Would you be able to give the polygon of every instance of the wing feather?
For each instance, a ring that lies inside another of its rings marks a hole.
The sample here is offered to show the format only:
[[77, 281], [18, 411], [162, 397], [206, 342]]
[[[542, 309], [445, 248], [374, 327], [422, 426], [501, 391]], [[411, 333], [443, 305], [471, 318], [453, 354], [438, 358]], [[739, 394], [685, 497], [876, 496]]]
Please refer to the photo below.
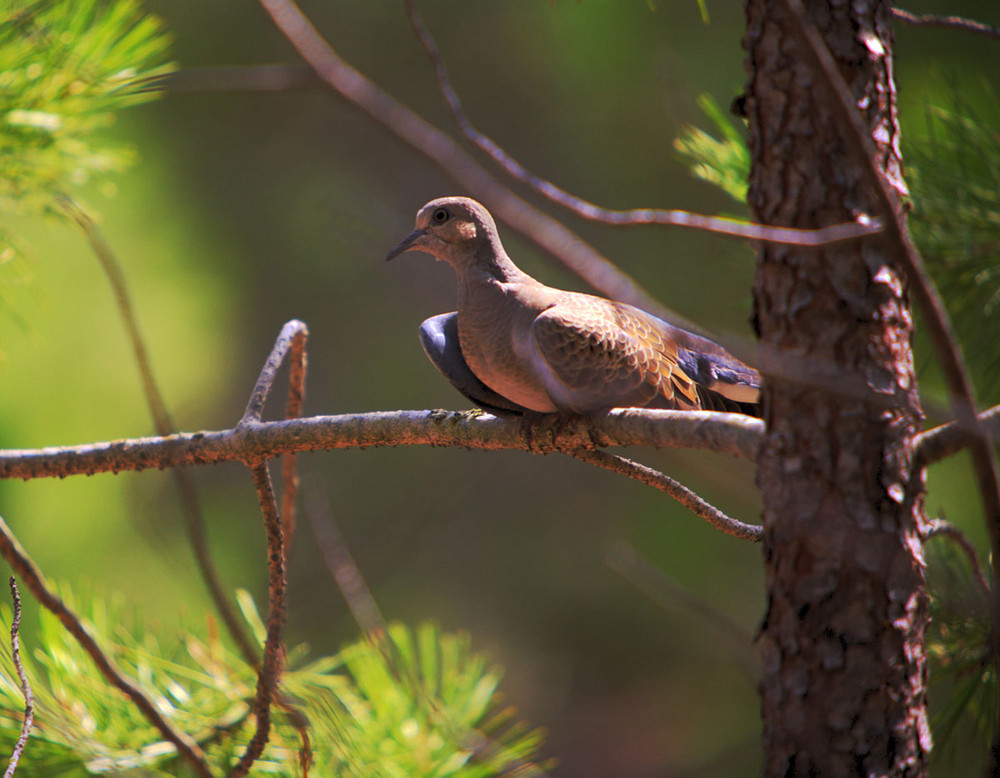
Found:
[[584, 413], [615, 407], [646, 406], [681, 409], [697, 409], [701, 407], [697, 386], [678, 363], [678, 346], [656, 319], [634, 307], [586, 295], [568, 293], [536, 317], [531, 327], [532, 363], [556, 405], [562, 409]]

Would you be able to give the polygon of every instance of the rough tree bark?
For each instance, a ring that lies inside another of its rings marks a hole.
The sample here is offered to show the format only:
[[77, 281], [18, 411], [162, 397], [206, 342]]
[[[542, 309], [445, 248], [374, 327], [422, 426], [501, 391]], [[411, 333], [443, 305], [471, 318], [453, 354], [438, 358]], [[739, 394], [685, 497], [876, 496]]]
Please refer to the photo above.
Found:
[[[911, 353], [912, 320], [903, 272], [890, 246], [876, 238], [814, 250], [770, 244], [760, 247], [754, 285], [755, 314], [766, 381], [764, 401], [767, 429], [759, 457], [758, 482], [763, 492], [768, 609], [761, 634], [764, 669], [761, 687], [765, 776], [923, 776], [931, 743], [927, 724], [925, 634], [927, 614], [919, 524], [923, 521], [923, 475], [913, 468], [914, 438], [922, 418]], [[769, 224], [810, 229], [875, 212], [874, 198], [864, 183], [862, 161], [851, 155], [833, 104], [809, 65], [780, 0], [745, 0], [748, 85], [745, 104], [753, 163], [749, 196], [753, 218]], [[903, 193], [893, 75], [890, 5], [882, 0], [805, 0], [807, 17], [825, 40], [871, 130], [881, 167]]]

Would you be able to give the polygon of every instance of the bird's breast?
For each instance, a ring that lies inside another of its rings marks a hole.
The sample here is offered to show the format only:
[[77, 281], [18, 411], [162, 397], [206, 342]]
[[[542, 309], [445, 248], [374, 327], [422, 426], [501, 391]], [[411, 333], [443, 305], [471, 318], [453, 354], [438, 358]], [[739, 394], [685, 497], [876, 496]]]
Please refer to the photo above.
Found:
[[517, 291], [505, 283], [477, 284], [473, 289], [460, 290], [458, 312], [459, 339], [463, 355], [470, 368], [483, 383], [512, 402], [542, 413], [555, 412], [556, 408], [519, 344], [526, 342], [531, 324], [538, 312], [530, 301], [519, 299]]

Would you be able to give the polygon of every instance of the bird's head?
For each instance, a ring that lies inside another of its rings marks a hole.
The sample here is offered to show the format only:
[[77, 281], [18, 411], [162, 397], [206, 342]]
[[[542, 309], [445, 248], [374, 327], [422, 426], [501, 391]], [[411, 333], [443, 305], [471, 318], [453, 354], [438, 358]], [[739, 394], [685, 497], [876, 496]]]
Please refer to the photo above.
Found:
[[409, 250], [422, 251], [450, 264], [460, 273], [473, 264], [487, 265], [504, 255], [494, 220], [485, 207], [470, 198], [460, 197], [445, 197], [430, 201], [418, 211], [415, 221], [415, 229], [390, 251], [385, 259], [390, 260]]

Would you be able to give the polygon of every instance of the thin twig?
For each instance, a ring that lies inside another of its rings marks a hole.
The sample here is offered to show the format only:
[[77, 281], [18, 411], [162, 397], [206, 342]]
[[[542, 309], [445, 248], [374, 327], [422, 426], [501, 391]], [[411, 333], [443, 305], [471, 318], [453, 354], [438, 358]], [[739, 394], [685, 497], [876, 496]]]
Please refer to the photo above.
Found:
[[710, 641], [713, 646], [721, 646], [730, 657], [755, 684], [758, 680], [760, 669], [752, 650], [753, 636], [734, 619], [706, 599], [679, 584], [658, 567], [637, 552], [632, 545], [624, 541], [618, 541], [610, 546], [605, 556], [605, 562], [614, 571], [652, 601], [666, 609], [682, 608], [708, 626], [719, 639]]
[[[288, 397], [285, 415], [286, 419], [301, 418], [306, 389], [307, 359], [306, 344], [309, 333], [306, 324], [299, 322], [293, 332], [289, 356], [290, 361]], [[282, 492], [280, 512], [286, 571], [296, 525], [296, 501], [299, 485], [296, 455], [293, 451], [282, 458]], [[287, 715], [290, 722], [298, 731], [302, 745], [299, 754], [299, 760], [304, 778], [308, 778], [313, 759], [307, 716], [285, 695], [280, 693], [275, 701]]]
[[250, 768], [263, 751], [268, 741], [271, 722], [271, 701], [276, 698], [282, 665], [282, 638], [286, 615], [286, 587], [283, 544], [280, 519], [274, 492], [266, 462], [262, 462], [250, 467], [264, 520], [268, 551], [268, 590], [269, 596], [263, 661], [259, 669], [254, 711], [256, 730], [239, 762], [228, 774], [228, 778], [240, 778], [248, 773]]
[[676, 480], [650, 467], [599, 449], [589, 450], [581, 450], [566, 452], [569, 456], [616, 473], [622, 474], [658, 489], [671, 497], [724, 533], [743, 540], [760, 541], [763, 536], [763, 527], [744, 523], [727, 515]]
[[370, 643], [377, 648], [383, 645], [388, 634], [388, 629], [380, 608], [346, 544], [324, 494], [317, 488], [310, 488], [305, 503], [305, 513], [322, 556], [356, 623]]
[[469, 119], [451, 82], [441, 53], [425, 25], [413, 0], [404, 0], [411, 26], [434, 67], [439, 87], [461, 132], [510, 176], [548, 199], [587, 220], [619, 226], [628, 225], [661, 225], [691, 228], [739, 238], [805, 246], [828, 245], [876, 233], [882, 229], [877, 220], [851, 222], [810, 230], [767, 226], [730, 218], [707, 216], [686, 211], [648, 208], [623, 210], [609, 209], [573, 195], [555, 184], [532, 173], [488, 136], [479, 131]]
[[176, 429], [153, 373], [147, 349], [140, 328], [124, 271], [114, 252], [93, 220], [82, 208], [67, 198], [62, 201], [63, 212], [83, 233], [109, 281], [136, 361], [148, 406], [157, 432], [162, 435], [168, 435]]
[[[176, 432], [177, 428], [168, 410], [152, 370], [145, 341], [142, 335], [124, 271], [117, 257], [96, 224], [84, 210], [71, 200], [65, 198], [62, 203], [63, 211], [79, 228], [89, 243], [111, 286], [126, 334], [130, 342], [155, 430], [162, 437]], [[181, 467], [172, 469], [172, 477], [178, 490], [186, 519], [187, 533], [201, 577], [218, 612], [230, 635], [246, 661], [253, 666], [259, 659], [254, 644], [231, 604], [211, 555], [205, 529], [205, 522], [194, 482], [189, 472]]]
[[929, 522], [927, 527], [923, 534], [926, 539], [937, 536], [944, 536], [956, 543], [966, 556], [969, 561], [973, 576], [977, 584], [984, 594], [990, 597], [990, 586], [981, 563], [978, 552], [971, 540], [952, 523], [942, 519], [934, 519]]
[[311, 488], [306, 500], [305, 512], [322, 557], [350, 612], [365, 639], [374, 651], [378, 653], [388, 670], [398, 682], [405, 683], [413, 695], [431, 712], [435, 710], [427, 690], [407, 663], [403, 662], [395, 642], [390, 637], [388, 627], [380, 608], [340, 531], [325, 495], [317, 488]]
[[[264, 521], [268, 552], [268, 589], [269, 595], [266, 636], [263, 661], [258, 671], [258, 680], [254, 711], [257, 724], [255, 732], [242, 758], [229, 774], [229, 778], [245, 776], [268, 742], [271, 720], [271, 704], [274, 700], [299, 720], [298, 729], [303, 740], [302, 763], [305, 768], [310, 760], [310, 749], [306, 723], [301, 713], [279, 693], [278, 687], [282, 665], [282, 638], [286, 616], [286, 540], [283, 536], [283, 521], [279, 511], [267, 462], [273, 455], [243, 456], [252, 473]], [[307, 325], [298, 320], [291, 320], [283, 326], [262, 368], [236, 429], [241, 435], [260, 427], [264, 407], [271, 391], [278, 371], [287, 356], [291, 356], [289, 395], [286, 408], [287, 422], [300, 415], [305, 391]], [[298, 480], [293, 450], [285, 452], [283, 505], [293, 512]]]
[[[308, 335], [308, 329], [304, 322], [292, 319], [285, 324], [279, 334], [253, 388], [244, 413], [240, 421], [241, 425], [261, 421], [264, 406], [273, 385], [277, 373], [288, 353], [293, 352], [293, 362], [300, 361], [299, 367], [292, 367], [293, 371], [301, 371], [299, 378], [304, 378], [305, 364], [304, 343]], [[291, 386], [289, 398], [289, 408], [294, 407], [296, 388]], [[297, 402], [300, 409], [304, 389]]]
[[9, 587], [11, 592], [13, 607], [13, 616], [10, 630], [12, 657], [25, 705], [21, 731], [13, 749], [8, 765], [4, 774], [4, 778], [10, 778], [14, 775], [23, 752], [25, 748], [32, 728], [34, 717], [34, 698], [31, 687], [21, 660], [19, 631], [21, 615], [21, 601], [15, 578], [12, 574], [9, 578]]
[[212, 772], [200, 747], [187, 733], [177, 729], [164, 717], [155, 704], [136, 683], [125, 676], [111, 657], [104, 652], [76, 614], [71, 611], [60, 598], [48, 589], [38, 568], [20, 545], [4, 521], [0, 516], [0, 553], [27, 586], [37, 601], [53, 613], [87, 653], [106, 680], [125, 694], [142, 714], [164, 737], [175, 746], [181, 758], [187, 761], [196, 774], [205, 778], [211, 778]]
[[190, 472], [183, 467], [172, 468], [172, 475], [181, 497], [188, 520], [187, 525], [189, 538], [200, 573], [218, 613], [235, 645], [246, 663], [252, 666], [259, 662], [259, 655], [243, 621], [239, 617], [230, 602], [210, 552], [202, 510]]
[[[305, 394], [307, 363], [306, 343], [308, 338], [308, 329], [304, 323], [299, 322], [292, 336], [289, 358], [290, 360], [288, 397], [284, 418], [289, 419], [301, 417]], [[299, 484], [299, 478], [296, 466], [296, 453], [287, 453], [283, 458], [282, 471], [282, 497], [281, 506], [282, 532], [286, 558], [292, 546], [296, 521], [296, 500]]]
[[895, 6], [891, 11], [895, 18], [914, 26], [928, 26], [958, 29], [991, 38], [1000, 41], [1000, 28], [966, 18], [951, 15], [915, 14]]

